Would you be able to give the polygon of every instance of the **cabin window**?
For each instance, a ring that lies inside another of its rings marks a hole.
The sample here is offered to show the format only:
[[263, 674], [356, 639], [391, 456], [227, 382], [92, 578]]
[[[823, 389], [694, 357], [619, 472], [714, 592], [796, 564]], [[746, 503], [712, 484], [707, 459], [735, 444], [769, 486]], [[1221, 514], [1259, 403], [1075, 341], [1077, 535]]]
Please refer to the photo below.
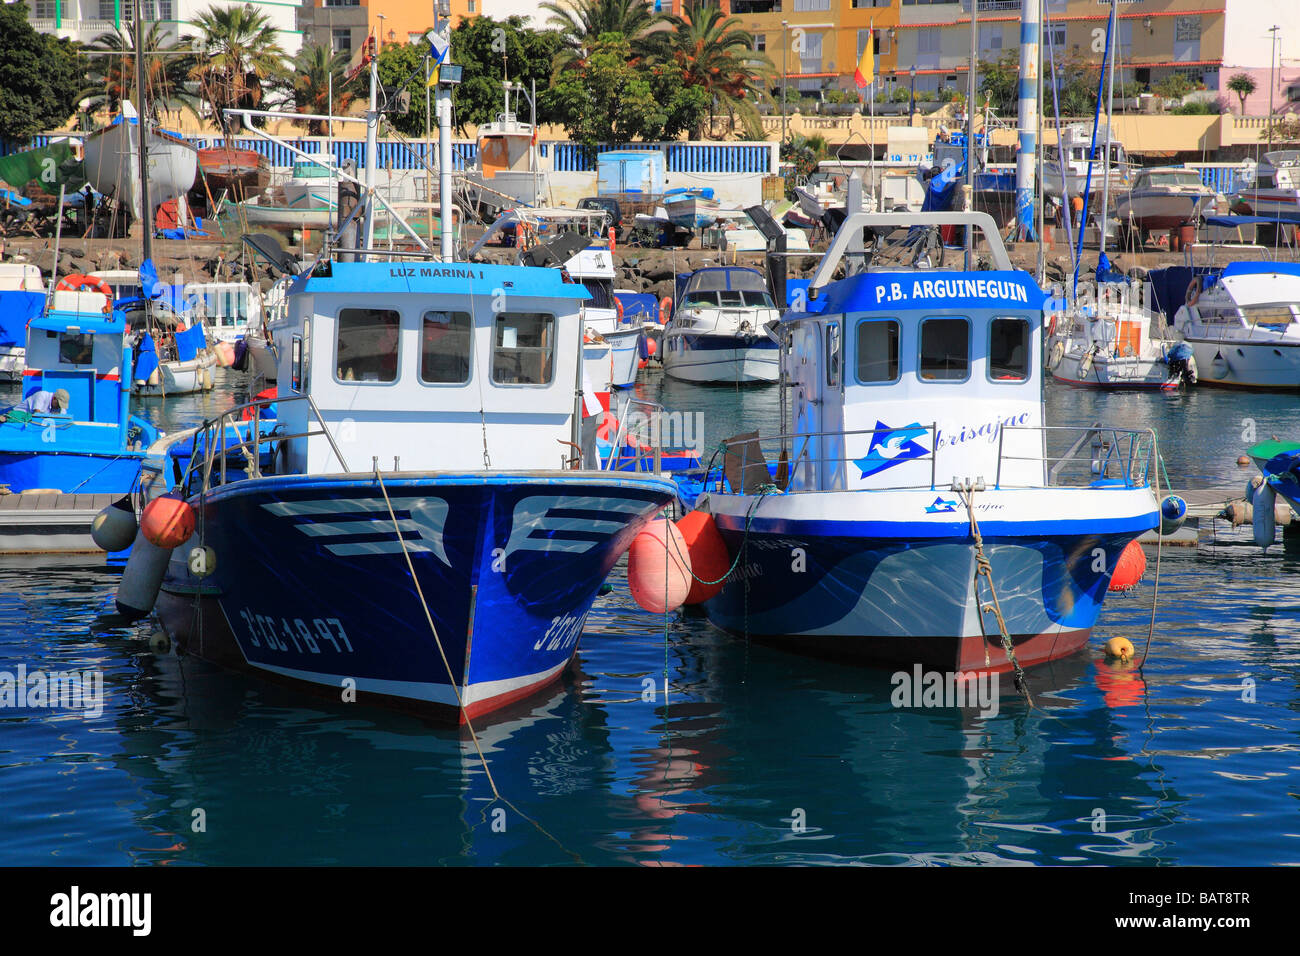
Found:
[[382, 383], [394, 382], [397, 377], [400, 316], [396, 310], [351, 308], [341, 310], [338, 317], [337, 346], [337, 377], [340, 381]]
[[857, 381], [863, 384], [888, 383], [897, 381], [899, 377], [899, 323], [891, 319], [879, 320], [863, 320], [857, 324], [857, 351], [856, 355]]
[[1029, 376], [1029, 321], [1019, 318], [994, 318], [990, 324], [989, 359], [988, 373], [991, 380], [1025, 382]]
[[78, 365], [93, 364], [93, 334], [60, 333], [59, 338], [59, 359], [61, 363]]
[[454, 312], [429, 311], [424, 314], [422, 328], [422, 345], [420, 378], [422, 382], [432, 384], [463, 384], [468, 382], [470, 377], [471, 335], [472, 319], [467, 312]]
[[935, 381], [964, 381], [968, 378], [970, 357], [970, 325], [966, 318], [933, 318], [922, 321], [920, 335], [920, 357], [919, 376], [922, 380]]
[[495, 323], [492, 377], [494, 383], [512, 385], [550, 385], [554, 370], [554, 316], [534, 313], [501, 313], [496, 318]]
[[841, 381], [840, 374], [841, 350], [841, 332], [838, 322], [827, 323], [826, 330], [826, 384], [830, 387], [838, 387]]

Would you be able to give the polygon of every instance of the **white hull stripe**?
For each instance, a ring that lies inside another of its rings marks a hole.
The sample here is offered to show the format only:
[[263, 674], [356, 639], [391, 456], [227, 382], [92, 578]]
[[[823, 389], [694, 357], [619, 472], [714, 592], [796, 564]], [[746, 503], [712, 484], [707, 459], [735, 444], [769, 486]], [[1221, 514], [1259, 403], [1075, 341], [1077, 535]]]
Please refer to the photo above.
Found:
[[[425, 682], [389, 680], [359, 677], [354, 679], [360, 691], [456, 707], [457, 701], [450, 685]], [[469, 706], [481, 701], [540, 683], [558, 674], [568, 663], [567, 659], [544, 671], [518, 677], [470, 684], [461, 690], [462, 704]], [[328, 674], [249, 661], [250, 665], [258, 669], [325, 687], [340, 687], [345, 675]]]
[[[357, 535], [401, 535], [409, 552], [432, 552], [447, 566], [451, 564], [445, 550], [443, 536], [450, 505], [442, 498], [426, 496], [390, 497], [394, 513], [409, 512], [410, 518], [397, 518], [396, 525], [385, 501], [372, 498], [364, 499], [348, 498], [264, 503], [260, 506], [271, 514], [289, 518], [364, 513], [355, 517], [332, 522], [296, 522], [292, 525], [305, 535], [314, 538]], [[403, 549], [401, 539], [378, 542], [325, 544], [326, 549], [339, 557], [400, 553]]]

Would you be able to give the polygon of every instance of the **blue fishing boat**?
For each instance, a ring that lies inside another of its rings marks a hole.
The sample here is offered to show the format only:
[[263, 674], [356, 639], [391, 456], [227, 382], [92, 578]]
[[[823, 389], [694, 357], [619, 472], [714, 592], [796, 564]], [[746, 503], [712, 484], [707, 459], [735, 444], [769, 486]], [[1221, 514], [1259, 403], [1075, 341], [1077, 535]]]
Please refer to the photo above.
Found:
[[97, 550], [89, 535], [94, 515], [110, 500], [135, 490], [148, 446], [158, 438], [158, 431], [148, 422], [129, 414], [129, 384], [122, 373], [132, 362], [123, 313], [112, 309], [106, 296], [98, 292], [57, 289], [49, 312], [31, 320], [27, 330], [26, 369], [22, 376], [24, 402], [0, 415], [0, 483], [9, 493], [0, 498], [0, 552], [92, 552]]
[[[160, 621], [180, 650], [317, 694], [459, 721], [499, 709], [559, 678], [574, 655], [587, 614], [605, 578], [644, 524], [675, 496], [672, 482], [660, 475], [604, 471], [582, 455], [582, 306], [590, 294], [556, 268], [454, 262], [448, 245], [415, 259], [374, 251], [363, 230], [359, 245], [324, 253], [288, 285], [283, 316], [270, 323], [280, 360], [275, 427], [266, 431], [263, 401], [232, 410], [202, 427], [171, 497], [150, 501], [117, 598], [120, 612], [139, 617], [156, 604]], [[193, 535], [184, 540], [149, 534], [154, 507], [194, 511]], [[377, 153], [373, 124], [367, 147], [373, 170]]]
[[[1026, 273], [1013, 270], [992, 219], [984, 213], [949, 213], [849, 215], [810, 284], [808, 308], [790, 312], [781, 320], [782, 434], [764, 442], [756, 433], [728, 441], [723, 468], [710, 473], [696, 507], [710, 516], [739, 566], [704, 607], [711, 621], [727, 630], [803, 650], [908, 667], [917, 663], [956, 672], [1015, 669], [1068, 655], [1088, 641], [1121, 552], [1160, 520], [1148, 473], [1155, 455], [1153, 433], [1104, 427], [1069, 429], [1045, 424], [1042, 389], [1043, 293]], [[913, 248], [925, 241], [917, 232], [946, 226], [979, 229], [994, 268], [975, 272], [916, 269]]]

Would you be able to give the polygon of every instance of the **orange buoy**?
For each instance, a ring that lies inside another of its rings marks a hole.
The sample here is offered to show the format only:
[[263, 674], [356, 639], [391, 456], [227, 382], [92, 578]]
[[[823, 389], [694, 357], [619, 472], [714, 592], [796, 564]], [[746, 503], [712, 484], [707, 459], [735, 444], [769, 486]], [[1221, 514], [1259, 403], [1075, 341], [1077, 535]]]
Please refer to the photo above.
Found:
[[638, 369], [642, 369], [646, 368], [647, 364], [647, 359], [643, 358], [638, 360]]
[[227, 368], [233, 366], [235, 359], [235, 348], [233, 344], [229, 342], [218, 342], [213, 347], [218, 367]]
[[654, 356], [657, 351], [657, 342], [653, 339], [647, 339], [646, 346], [646, 350], [649, 356]]
[[1123, 550], [1117, 562], [1108, 587], [1110, 592], [1120, 592], [1128, 590], [1135, 586], [1144, 574], [1146, 569], [1146, 557], [1141, 545], [1134, 539]]
[[195, 514], [193, 508], [184, 500], [176, 496], [166, 495], [153, 500], [144, 508], [140, 522], [140, 529], [146, 539], [159, 548], [172, 549], [187, 541], [195, 530]]
[[731, 558], [724, 540], [718, 531], [712, 515], [694, 509], [678, 521], [676, 526], [685, 543], [693, 575], [689, 593], [684, 603], [690, 605], [699, 604], [717, 595], [723, 588], [723, 578], [730, 572]]
[[658, 518], [649, 523], [635, 538], [629, 550], [628, 581], [633, 598], [640, 607], [653, 613], [663, 613], [677, 609], [684, 603], [690, 593], [693, 581], [689, 561], [689, 554], [681, 533], [676, 526], [665, 518]]

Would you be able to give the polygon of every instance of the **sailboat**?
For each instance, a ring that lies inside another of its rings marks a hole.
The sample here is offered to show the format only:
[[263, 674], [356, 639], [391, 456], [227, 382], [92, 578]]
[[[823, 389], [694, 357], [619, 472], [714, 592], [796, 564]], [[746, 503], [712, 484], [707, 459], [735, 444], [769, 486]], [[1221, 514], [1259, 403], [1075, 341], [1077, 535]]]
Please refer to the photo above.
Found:
[[131, 101], [124, 99], [120, 115], [109, 125], [87, 136], [84, 142], [84, 163], [87, 180], [96, 191], [115, 200], [136, 220], [140, 220], [142, 207], [149, 205], [150, 221], [145, 231], [152, 231], [152, 212], [161, 204], [184, 197], [194, 184], [198, 169], [198, 149], [178, 135], [165, 130], [152, 128], [145, 120], [147, 159], [144, 175], [148, 183], [149, 203], [142, 203], [143, 187], [141, 164], [140, 119]]
[[[1106, 253], [1111, 179], [1105, 164], [1101, 166], [1102, 209], [1095, 293], [1083, 299], [1078, 294], [1077, 275], [1067, 304], [1050, 316], [1046, 366], [1056, 380], [1080, 387], [1169, 390], [1197, 382], [1198, 371], [1194, 354], [1168, 327], [1162, 317], [1143, 308], [1137, 297], [1130, 295], [1127, 277], [1111, 270]], [[1111, 154], [1111, 116], [1113, 104], [1116, 0], [1111, 0], [1103, 69], [1109, 84], [1103, 155]], [[1064, 142], [1058, 159], [1062, 178], [1066, 180]], [[1082, 193], [1086, 210], [1090, 181], [1085, 178]]]

